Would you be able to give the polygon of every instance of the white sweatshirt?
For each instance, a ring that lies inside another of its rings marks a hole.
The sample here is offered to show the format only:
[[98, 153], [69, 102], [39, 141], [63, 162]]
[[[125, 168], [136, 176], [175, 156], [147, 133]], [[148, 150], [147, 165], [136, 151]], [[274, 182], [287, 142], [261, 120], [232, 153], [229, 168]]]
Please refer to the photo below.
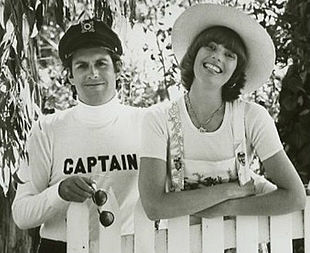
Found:
[[[28, 182], [19, 186], [12, 207], [14, 221], [20, 228], [25, 229], [41, 226], [40, 233], [41, 237], [55, 240], [66, 241], [66, 212], [70, 202], [65, 201], [57, 194], [60, 181], [73, 175], [90, 176], [97, 181], [97, 186], [106, 189], [111, 186], [120, 207], [122, 230], [123, 234], [133, 233], [133, 212], [138, 196], [138, 188], [137, 184], [139, 163], [140, 145], [140, 126], [143, 110], [119, 104], [118, 100], [115, 98], [106, 104], [98, 106], [89, 106], [80, 102], [76, 107], [44, 117], [35, 124], [28, 142], [29, 162], [25, 167], [21, 168], [21, 178]], [[90, 207], [90, 224], [98, 224], [98, 214], [96, 210], [96, 206], [87, 200]], [[98, 229], [96, 225], [90, 228], [90, 239], [95, 240], [98, 236]]]

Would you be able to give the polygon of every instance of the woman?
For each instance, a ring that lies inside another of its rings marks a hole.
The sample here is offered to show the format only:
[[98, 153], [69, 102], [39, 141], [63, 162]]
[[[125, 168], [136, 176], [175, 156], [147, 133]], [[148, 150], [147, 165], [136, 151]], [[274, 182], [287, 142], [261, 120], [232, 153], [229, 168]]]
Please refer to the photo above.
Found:
[[[188, 9], [179, 17], [174, 25], [172, 35], [172, 44], [176, 57], [180, 62], [182, 82], [188, 92], [177, 101], [164, 106], [156, 106], [149, 110], [144, 119], [142, 141], [142, 153], [139, 187], [142, 203], [148, 217], [153, 220], [170, 218], [186, 215], [205, 217], [232, 215], [275, 215], [287, 213], [304, 208], [305, 202], [305, 192], [301, 181], [295, 169], [285, 153], [273, 121], [266, 110], [257, 104], [238, 100], [239, 94], [254, 91], [270, 76], [274, 66], [275, 56], [273, 43], [266, 31], [253, 19], [234, 8], [208, 4], [199, 4]], [[255, 152], [262, 163], [269, 181], [252, 173], [249, 167]]]

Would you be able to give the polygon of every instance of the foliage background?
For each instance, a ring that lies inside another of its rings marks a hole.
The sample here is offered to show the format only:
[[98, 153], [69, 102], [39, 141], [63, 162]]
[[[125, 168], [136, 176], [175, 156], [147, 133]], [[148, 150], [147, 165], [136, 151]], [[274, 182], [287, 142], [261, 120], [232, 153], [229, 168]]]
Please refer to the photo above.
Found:
[[27, 159], [25, 144], [32, 123], [40, 114], [52, 113], [56, 110], [62, 110], [75, 105], [75, 96], [57, 57], [57, 44], [66, 28], [80, 19], [95, 16], [108, 22], [119, 33], [125, 48], [123, 72], [118, 81], [119, 97], [124, 104], [146, 107], [182, 94], [177, 64], [171, 50], [170, 35], [173, 21], [187, 6], [200, 2], [219, 3], [240, 8], [254, 16], [269, 32], [275, 43], [277, 52], [277, 67], [269, 81], [259, 90], [245, 97], [265, 106], [277, 123], [278, 129], [287, 152], [305, 183], [310, 181], [310, 131], [309, 75], [310, 27], [310, 3], [306, 0], [255, 0], [251, 1], [233, 0], [214, 1], [192, 0], [181, 1], [171, 0], [112, 0], [108, 1], [100, 0], [0, 0], [0, 63], [1, 67], [0, 82], [0, 183], [2, 191], [0, 199], [0, 248], [1, 252], [34, 252], [38, 238], [37, 229], [23, 232], [17, 229], [12, 220], [10, 210], [11, 203], [14, 196], [13, 181], [18, 182], [17, 173], [21, 159]]

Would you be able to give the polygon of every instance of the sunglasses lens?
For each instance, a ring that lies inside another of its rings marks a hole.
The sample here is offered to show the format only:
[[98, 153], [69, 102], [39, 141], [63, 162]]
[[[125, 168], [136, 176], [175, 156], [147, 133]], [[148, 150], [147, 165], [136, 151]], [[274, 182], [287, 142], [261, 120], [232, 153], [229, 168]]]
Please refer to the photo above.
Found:
[[114, 216], [112, 212], [106, 211], [102, 211], [100, 214], [100, 223], [105, 227], [107, 227], [111, 225], [114, 221]]
[[95, 204], [99, 206], [101, 206], [105, 204], [107, 200], [107, 196], [106, 192], [100, 189], [96, 191], [92, 196], [92, 198]]

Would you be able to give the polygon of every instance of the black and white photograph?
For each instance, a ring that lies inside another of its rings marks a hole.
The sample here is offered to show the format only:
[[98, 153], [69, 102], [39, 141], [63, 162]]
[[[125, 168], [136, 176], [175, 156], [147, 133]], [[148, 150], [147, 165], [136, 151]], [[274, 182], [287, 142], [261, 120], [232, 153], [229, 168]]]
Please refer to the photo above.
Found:
[[0, 253], [310, 253], [310, 0], [32, 0], [0, 0]]

